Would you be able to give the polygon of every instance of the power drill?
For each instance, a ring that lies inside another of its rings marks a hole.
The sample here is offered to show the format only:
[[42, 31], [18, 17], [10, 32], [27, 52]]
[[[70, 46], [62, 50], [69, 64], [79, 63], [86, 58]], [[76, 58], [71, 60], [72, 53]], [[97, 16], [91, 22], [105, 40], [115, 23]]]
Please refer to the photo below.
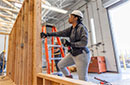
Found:
[[93, 78], [102, 82], [99, 83], [101, 84], [102, 83], [104, 85], [113, 85], [111, 83], [105, 80], [100, 79], [96, 77]]
[[66, 47], [68, 47], [68, 52], [71, 52], [72, 51], [72, 47], [71, 46], [67, 46], [66, 43], [66, 39], [61, 39], [62, 44]]

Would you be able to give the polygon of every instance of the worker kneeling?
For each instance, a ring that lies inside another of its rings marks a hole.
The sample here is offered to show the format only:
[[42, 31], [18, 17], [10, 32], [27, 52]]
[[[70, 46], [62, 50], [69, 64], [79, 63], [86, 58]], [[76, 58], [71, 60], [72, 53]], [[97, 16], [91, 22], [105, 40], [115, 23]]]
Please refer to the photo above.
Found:
[[68, 22], [73, 25], [71, 27], [62, 31], [49, 33], [43, 33], [42, 31], [41, 36], [41, 38], [46, 38], [48, 36], [65, 37], [69, 37], [70, 41], [69, 43], [69, 41], [65, 39], [66, 40], [62, 40], [63, 45], [66, 46], [70, 46], [72, 49], [67, 56], [62, 59], [58, 64], [59, 69], [61, 70], [66, 77], [72, 77], [69, 72], [67, 68], [66, 67], [70, 66], [75, 64], [76, 66], [78, 75], [80, 80], [84, 80], [87, 81], [88, 79], [88, 70], [90, 59], [90, 52], [88, 48], [89, 47], [86, 47], [88, 43], [88, 33], [87, 29], [83, 24], [82, 22], [83, 16], [82, 12], [78, 10], [75, 10], [70, 14]]

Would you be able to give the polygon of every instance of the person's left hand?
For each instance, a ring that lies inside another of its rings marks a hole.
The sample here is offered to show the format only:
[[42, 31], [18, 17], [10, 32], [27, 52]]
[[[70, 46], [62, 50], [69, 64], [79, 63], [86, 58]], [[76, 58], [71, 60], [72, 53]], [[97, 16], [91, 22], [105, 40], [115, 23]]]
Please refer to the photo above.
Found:
[[71, 44], [68, 40], [64, 39], [61, 39], [62, 44], [66, 47], [69, 46], [71, 46]]

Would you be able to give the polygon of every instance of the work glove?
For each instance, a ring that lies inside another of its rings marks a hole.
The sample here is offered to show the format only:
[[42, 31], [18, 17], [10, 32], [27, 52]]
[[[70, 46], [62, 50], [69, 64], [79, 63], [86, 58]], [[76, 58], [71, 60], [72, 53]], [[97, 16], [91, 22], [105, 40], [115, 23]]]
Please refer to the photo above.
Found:
[[66, 47], [69, 46], [71, 46], [71, 44], [68, 40], [64, 39], [61, 39], [62, 44]]
[[47, 36], [47, 34], [43, 32], [40, 33], [41, 38], [46, 38]]

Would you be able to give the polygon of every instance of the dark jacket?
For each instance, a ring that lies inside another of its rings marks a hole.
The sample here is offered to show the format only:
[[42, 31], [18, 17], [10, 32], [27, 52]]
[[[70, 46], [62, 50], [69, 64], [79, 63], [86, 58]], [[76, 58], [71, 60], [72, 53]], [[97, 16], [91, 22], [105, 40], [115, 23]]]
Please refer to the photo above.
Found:
[[51, 33], [49, 33], [50, 36], [65, 37], [69, 37], [70, 38], [70, 42], [73, 49], [75, 50], [75, 49], [79, 50], [80, 49], [84, 49], [87, 54], [89, 51], [90, 50], [86, 47], [88, 43], [88, 32], [86, 27], [82, 24], [76, 24], [78, 25], [74, 28], [72, 28], [72, 26], [69, 28], [62, 31]]

